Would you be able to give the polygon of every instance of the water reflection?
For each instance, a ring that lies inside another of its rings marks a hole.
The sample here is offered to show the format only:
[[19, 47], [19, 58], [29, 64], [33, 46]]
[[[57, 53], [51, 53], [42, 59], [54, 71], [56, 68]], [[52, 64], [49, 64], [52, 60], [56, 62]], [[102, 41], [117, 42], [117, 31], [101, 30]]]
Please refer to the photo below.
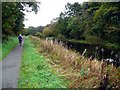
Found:
[[108, 64], [112, 64], [111, 63], [115, 65], [116, 67], [120, 66], [120, 50], [115, 50], [109, 49], [99, 45], [94, 45], [84, 44], [74, 43], [68, 42], [67, 44], [68, 48], [70, 48], [76, 50], [76, 51], [81, 53], [81, 55], [83, 55], [88, 58], [93, 57], [91, 58], [95, 58], [99, 60], [102, 60], [108, 63]]

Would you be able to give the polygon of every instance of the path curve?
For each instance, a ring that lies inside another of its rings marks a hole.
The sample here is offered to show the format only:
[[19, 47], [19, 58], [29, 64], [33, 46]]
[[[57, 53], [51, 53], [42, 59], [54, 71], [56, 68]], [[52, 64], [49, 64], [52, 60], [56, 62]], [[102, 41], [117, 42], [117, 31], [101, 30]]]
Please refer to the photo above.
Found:
[[2, 62], [2, 68], [1, 67], [0, 70], [2, 69], [2, 84], [2, 88], [17, 88], [17, 83], [19, 76], [19, 72], [21, 60], [23, 48], [23, 46], [16, 45], [18, 46], [12, 50], [8, 56], [5, 56], [7, 57], [3, 59], [0, 63], [1, 64]]

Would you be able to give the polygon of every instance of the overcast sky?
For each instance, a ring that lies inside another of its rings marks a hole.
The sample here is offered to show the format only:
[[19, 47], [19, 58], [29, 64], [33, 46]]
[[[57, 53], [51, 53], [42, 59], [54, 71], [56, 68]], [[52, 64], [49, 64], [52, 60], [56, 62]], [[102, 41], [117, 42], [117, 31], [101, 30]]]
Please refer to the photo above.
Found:
[[52, 20], [57, 17], [59, 17], [59, 14], [63, 11], [65, 10], [65, 6], [68, 2], [74, 4], [72, 3], [76, 2], [82, 3], [89, 0], [40, 0], [41, 4], [40, 5], [40, 9], [37, 14], [32, 13], [34, 12], [30, 13], [26, 13], [25, 19], [28, 19], [24, 21], [25, 27], [33, 26], [34, 27], [40, 26], [44, 26], [50, 23], [51, 21]]

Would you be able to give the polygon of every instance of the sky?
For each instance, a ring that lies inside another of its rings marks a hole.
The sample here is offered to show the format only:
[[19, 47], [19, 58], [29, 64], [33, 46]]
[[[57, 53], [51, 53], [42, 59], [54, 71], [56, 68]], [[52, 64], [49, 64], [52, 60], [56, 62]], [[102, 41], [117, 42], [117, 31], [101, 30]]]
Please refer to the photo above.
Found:
[[72, 4], [75, 2], [83, 3], [84, 2], [89, 0], [40, 0], [41, 4], [40, 5], [40, 9], [36, 15], [34, 12], [29, 13], [25, 13], [25, 19], [24, 23], [26, 28], [28, 28], [30, 26], [36, 27], [39, 26], [47, 26], [45, 25], [50, 24], [51, 21], [55, 18], [59, 17], [59, 14], [65, 10], [65, 6], [68, 2]]

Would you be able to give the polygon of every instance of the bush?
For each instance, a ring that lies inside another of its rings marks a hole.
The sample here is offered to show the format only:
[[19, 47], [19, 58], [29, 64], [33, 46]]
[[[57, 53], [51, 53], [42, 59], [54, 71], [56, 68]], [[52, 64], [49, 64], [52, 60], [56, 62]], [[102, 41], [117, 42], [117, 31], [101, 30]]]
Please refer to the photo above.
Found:
[[43, 36], [41, 32], [38, 32], [34, 35], [41, 38], [43, 37]]
[[59, 35], [58, 33], [57, 38], [63, 41], [67, 40], [66, 39], [64, 35], [60, 34]]
[[53, 35], [53, 31], [48, 27], [46, 27], [43, 31], [42, 33], [43, 37], [49, 37]]

